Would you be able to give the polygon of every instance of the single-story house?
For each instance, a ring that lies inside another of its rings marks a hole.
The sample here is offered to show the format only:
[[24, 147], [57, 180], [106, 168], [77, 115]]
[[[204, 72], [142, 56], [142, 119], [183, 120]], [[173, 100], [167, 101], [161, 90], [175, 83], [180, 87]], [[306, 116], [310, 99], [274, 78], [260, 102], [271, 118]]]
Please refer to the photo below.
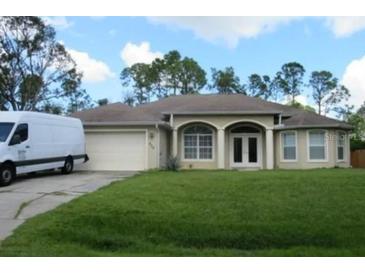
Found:
[[269, 169], [278, 168], [287, 169], [328, 168], [337, 166], [342, 167], [350, 167], [349, 134], [352, 128], [349, 124], [311, 112], [243, 95], [236, 94], [232, 95], [195, 95], [173, 96], [161, 100], [132, 107], [119, 102], [76, 113], [72, 116], [80, 118], [83, 122], [85, 130], [87, 149], [90, 160], [83, 168], [90, 170], [142, 170], [164, 168], [170, 156], [178, 157], [183, 168], [190, 169]]

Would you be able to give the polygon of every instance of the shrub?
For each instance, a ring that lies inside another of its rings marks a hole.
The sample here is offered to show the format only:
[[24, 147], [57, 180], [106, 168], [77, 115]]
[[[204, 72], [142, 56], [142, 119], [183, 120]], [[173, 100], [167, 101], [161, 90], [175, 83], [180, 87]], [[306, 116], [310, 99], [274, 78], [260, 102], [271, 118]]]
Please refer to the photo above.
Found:
[[178, 171], [180, 168], [180, 162], [178, 158], [179, 157], [169, 157], [167, 161], [166, 168], [167, 170], [172, 171]]

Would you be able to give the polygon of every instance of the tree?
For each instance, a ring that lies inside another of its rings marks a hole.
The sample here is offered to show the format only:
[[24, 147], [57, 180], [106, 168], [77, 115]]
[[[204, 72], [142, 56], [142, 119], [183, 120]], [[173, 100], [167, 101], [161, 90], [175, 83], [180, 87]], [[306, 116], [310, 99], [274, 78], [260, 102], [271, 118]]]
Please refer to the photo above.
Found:
[[228, 67], [223, 70], [218, 70], [214, 68], [210, 69], [212, 70], [212, 83], [210, 87], [211, 89], [215, 89], [219, 92], [217, 93], [226, 94], [237, 93], [246, 94], [246, 92], [244, 86], [240, 84], [240, 80], [238, 76], [236, 76], [233, 67]]
[[365, 101], [361, 106], [358, 111], [358, 113], [364, 117], [365, 117]]
[[343, 120], [343, 121], [347, 121], [350, 116], [351, 115], [353, 114], [354, 106], [355, 105], [350, 105], [346, 104], [343, 106], [337, 106], [333, 109], [337, 114], [337, 118]]
[[62, 106], [57, 104], [49, 103], [45, 103], [40, 110], [42, 112], [44, 112], [59, 115], [63, 114], [64, 111]]
[[168, 96], [169, 95], [168, 90], [167, 81], [167, 77], [166, 64], [165, 59], [156, 58], [152, 63], [151, 67], [152, 89], [155, 96], [156, 95], [158, 99], [164, 98]]
[[97, 102], [98, 106], [102, 106], [107, 105], [109, 104], [109, 100], [106, 98], [101, 99], [97, 100]]
[[365, 120], [364, 116], [358, 113], [353, 113], [352, 115], [351, 113], [346, 121], [354, 127], [352, 139], [358, 141], [364, 141], [365, 135]]
[[123, 99], [123, 103], [129, 105], [127, 106], [133, 107], [135, 103], [135, 95], [134, 97], [133, 93], [127, 92], [129, 93], [126, 93]]
[[165, 82], [166, 80], [166, 87], [171, 90], [173, 95], [176, 95], [180, 85], [179, 80], [179, 75], [181, 71], [181, 57], [180, 53], [176, 50], [173, 50], [164, 55], [165, 69], [166, 77]]
[[316, 112], [316, 110], [312, 107], [308, 105], [304, 105], [297, 101], [293, 101], [295, 102], [289, 102], [287, 105], [303, 110], [304, 110], [312, 112]]
[[280, 75], [279, 77], [277, 73], [273, 78], [271, 81], [269, 78], [270, 82], [269, 87], [270, 99], [275, 102], [279, 102], [282, 99], [283, 93], [282, 89], [280, 87]]
[[338, 104], [343, 100], [347, 100], [350, 95], [348, 90], [344, 86], [338, 85], [338, 79], [334, 77], [331, 72], [327, 71], [314, 71], [311, 75], [309, 83], [313, 90], [312, 96], [318, 108], [318, 114], [322, 115], [322, 113], [326, 114], [330, 111]]
[[70, 98], [75, 90], [65, 90], [66, 82], [81, 80], [81, 75], [76, 72], [76, 65], [62, 44], [58, 43], [55, 36], [55, 30], [50, 26], [46, 25], [40, 17], [0, 17], [0, 98], [1, 108], [7, 110], [38, 110], [43, 108], [42, 104], [49, 104], [52, 100]]
[[255, 97], [260, 97], [264, 99], [265, 100], [267, 100], [272, 96], [271, 91], [271, 84], [270, 77], [266, 75], [265, 75], [261, 77], [261, 76], [257, 74], [253, 74], [248, 77], [248, 83], [247, 88], [249, 92], [249, 95]]
[[92, 108], [95, 105], [93, 105], [91, 97], [88, 95], [85, 89], [79, 89], [75, 92], [73, 92], [69, 99], [70, 99], [70, 101], [68, 105], [67, 110], [68, 113], [72, 113]]
[[185, 57], [181, 62], [179, 76], [178, 74], [178, 78], [180, 85], [180, 94], [184, 95], [185, 94], [192, 94], [197, 93], [206, 85], [207, 81], [206, 77], [206, 73], [199, 65], [194, 59]]
[[138, 104], [142, 104], [150, 101], [152, 95], [153, 77], [152, 71], [151, 69], [151, 65], [142, 63], [138, 63], [124, 69], [123, 70], [120, 77], [122, 82], [122, 85], [126, 87], [132, 87], [135, 95], [135, 99]]
[[305, 71], [304, 67], [300, 64], [296, 62], [291, 62], [283, 65], [281, 69], [277, 74], [278, 85], [284, 95], [288, 96], [291, 98], [291, 102], [294, 103], [297, 96], [301, 94], [303, 85], [303, 78]]
[[128, 68], [123, 69], [121, 76], [122, 84], [124, 87], [133, 88], [137, 103], [142, 103], [150, 101], [151, 98], [155, 96], [159, 99], [164, 98], [170, 95], [198, 93], [206, 84], [206, 73], [194, 59], [186, 57], [182, 59], [180, 53], [176, 51], [171, 51], [164, 55], [164, 57], [155, 59], [151, 64], [135, 64]]
[[80, 75], [74, 75], [74, 77], [73, 78], [62, 83], [62, 87], [65, 92], [66, 95], [69, 99], [69, 103], [67, 109], [67, 113], [71, 113], [88, 109], [93, 107], [92, 99], [91, 98], [86, 92], [86, 90], [81, 88], [81, 80]]

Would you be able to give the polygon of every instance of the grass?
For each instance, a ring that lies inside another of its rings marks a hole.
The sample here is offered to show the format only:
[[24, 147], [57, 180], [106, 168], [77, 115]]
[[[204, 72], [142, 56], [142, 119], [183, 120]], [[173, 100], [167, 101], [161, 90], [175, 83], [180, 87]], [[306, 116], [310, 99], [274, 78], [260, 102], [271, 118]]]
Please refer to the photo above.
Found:
[[305, 171], [264, 171], [250, 172], [216, 171], [147, 172], [121, 182], [117, 182], [94, 193], [81, 197], [50, 212], [38, 216], [28, 221], [16, 230], [14, 235], [2, 242], [0, 249], [0, 256], [365, 256], [365, 170], [329, 169]]

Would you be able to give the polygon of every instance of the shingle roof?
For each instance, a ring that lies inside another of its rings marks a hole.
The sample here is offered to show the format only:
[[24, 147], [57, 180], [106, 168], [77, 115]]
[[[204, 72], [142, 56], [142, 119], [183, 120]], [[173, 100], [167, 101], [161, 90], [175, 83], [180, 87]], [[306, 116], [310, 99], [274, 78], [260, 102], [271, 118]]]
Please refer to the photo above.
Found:
[[275, 103], [256, 98], [238, 94], [222, 95], [214, 94], [208, 95], [191, 95], [173, 96], [157, 101], [140, 105], [133, 108], [121, 103], [111, 104], [93, 109], [75, 113], [71, 116], [79, 118], [86, 123], [127, 123], [125, 124], [159, 123], [164, 122], [164, 118], [166, 118], [166, 114], [232, 114], [280, 114], [284, 117], [283, 122], [286, 127], [299, 127], [314, 126], [351, 128], [351, 126], [341, 121], [319, 115], [315, 113], [280, 104]]

